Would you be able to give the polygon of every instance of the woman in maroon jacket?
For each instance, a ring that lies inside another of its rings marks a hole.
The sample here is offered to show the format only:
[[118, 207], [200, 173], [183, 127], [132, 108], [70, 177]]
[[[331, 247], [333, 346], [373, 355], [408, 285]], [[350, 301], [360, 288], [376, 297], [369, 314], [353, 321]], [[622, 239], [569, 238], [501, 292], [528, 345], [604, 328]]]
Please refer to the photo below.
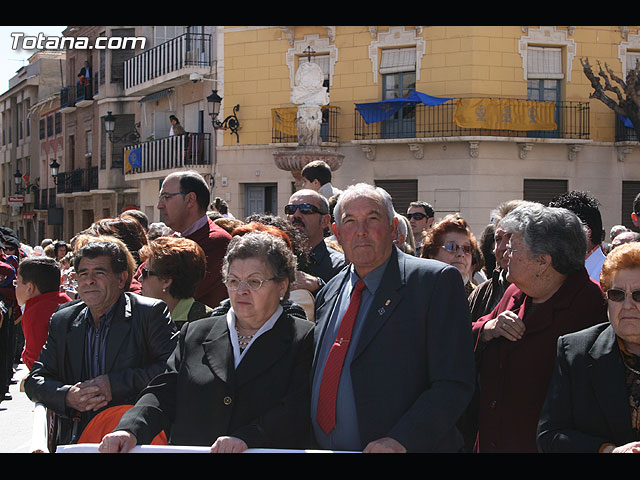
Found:
[[600, 287], [590, 279], [584, 266], [587, 247], [585, 229], [576, 215], [566, 209], [546, 207], [540, 204], [527, 202], [502, 219], [502, 227], [510, 237], [506, 254], [509, 258], [507, 279], [511, 284], [494, 311], [473, 323], [477, 364], [479, 395], [478, 431], [474, 451], [479, 452], [537, 452], [536, 437], [537, 424], [554, 366], [556, 342], [559, 336], [606, 321], [606, 303]]

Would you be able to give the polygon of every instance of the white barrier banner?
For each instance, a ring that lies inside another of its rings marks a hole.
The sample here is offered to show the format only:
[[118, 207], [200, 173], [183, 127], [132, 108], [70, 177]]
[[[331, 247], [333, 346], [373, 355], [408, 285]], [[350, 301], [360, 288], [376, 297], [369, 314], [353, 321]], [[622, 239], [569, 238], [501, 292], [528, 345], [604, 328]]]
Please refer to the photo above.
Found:
[[[129, 453], [209, 453], [211, 447], [182, 446], [146, 445], [138, 445], [129, 451]], [[351, 452], [343, 451], [339, 452], [327, 450], [282, 449], [273, 449], [251, 448], [244, 451], [243, 453], [359, 453], [357, 452]], [[57, 447], [56, 453], [99, 453], [98, 448], [99, 444], [91, 444], [62, 445]]]

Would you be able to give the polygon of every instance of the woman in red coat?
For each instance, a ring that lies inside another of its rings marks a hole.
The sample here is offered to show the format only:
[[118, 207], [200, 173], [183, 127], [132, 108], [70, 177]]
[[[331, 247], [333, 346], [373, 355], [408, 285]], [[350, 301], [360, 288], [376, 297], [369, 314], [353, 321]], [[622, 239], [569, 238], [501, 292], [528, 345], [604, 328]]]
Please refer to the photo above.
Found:
[[566, 209], [546, 207], [540, 204], [527, 202], [503, 218], [501, 225], [510, 237], [506, 253], [509, 257], [507, 280], [512, 283], [493, 312], [473, 322], [477, 364], [479, 395], [478, 430], [474, 452], [537, 452], [536, 439], [537, 425], [554, 366], [557, 340], [559, 336], [586, 328], [606, 320], [606, 302], [599, 286], [590, 279], [584, 266], [587, 247], [585, 229], [576, 215]]

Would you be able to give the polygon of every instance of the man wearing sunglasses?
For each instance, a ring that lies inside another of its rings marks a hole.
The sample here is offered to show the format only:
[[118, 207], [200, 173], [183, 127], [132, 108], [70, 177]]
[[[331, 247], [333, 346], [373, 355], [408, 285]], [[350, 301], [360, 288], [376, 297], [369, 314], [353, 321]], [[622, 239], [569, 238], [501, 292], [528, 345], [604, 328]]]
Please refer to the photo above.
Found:
[[285, 214], [292, 225], [300, 230], [305, 234], [310, 254], [310, 265], [299, 275], [297, 280], [302, 287], [314, 293], [340, 271], [345, 264], [345, 258], [342, 253], [327, 246], [324, 240], [325, 230], [329, 228], [331, 223], [331, 217], [329, 213], [329, 205], [327, 199], [317, 192], [309, 189], [304, 189], [296, 192], [291, 196], [288, 203], [285, 207]]
[[414, 237], [416, 248], [416, 256], [420, 256], [424, 231], [428, 230], [432, 225], [434, 221], [434, 212], [433, 208], [429, 203], [420, 201], [411, 202], [408, 208], [406, 216], [409, 220]]

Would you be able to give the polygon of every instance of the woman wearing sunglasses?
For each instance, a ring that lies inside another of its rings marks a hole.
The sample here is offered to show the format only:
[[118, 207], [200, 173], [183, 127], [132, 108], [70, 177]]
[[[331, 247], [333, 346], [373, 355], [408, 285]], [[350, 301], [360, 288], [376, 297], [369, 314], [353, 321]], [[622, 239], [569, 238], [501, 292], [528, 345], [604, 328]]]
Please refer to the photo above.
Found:
[[212, 308], [194, 299], [194, 295], [197, 285], [204, 278], [206, 266], [206, 258], [203, 250], [197, 243], [187, 238], [175, 237], [159, 237], [140, 248], [140, 255], [143, 262], [140, 279], [142, 295], [163, 300], [167, 305], [171, 313], [172, 319], [179, 330], [185, 322], [189, 322], [208, 316], [213, 312]]
[[478, 430], [474, 450], [478, 452], [537, 452], [536, 435], [540, 411], [544, 402], [555, 361], [555, 346], [559, 336], [580, 330], [603, 322], [606, 317], [606, 302], [598, 284], [590, 279], [585, 266], [587, 247], [586, 229], [578, 217], [567, 209], [546, 207], [537, 203], [527, 202], [513, 210], [501, 220], [501, 226], [509, 237], [506, 247], [506, 254], [509, 258], [506, 278], [511, 284], [494, 310], [472, 323], [475, 345], [478, 379]]
[[557, 359], [553, 377], [541, 415], [538, 430], [538, 445], [541, 452], [640, 452], [640, 243], [634, 242], [617, 247], [606, 258], [601, 272], [600, 283], [607, 296], [609, 321], [579, 332], [560, 337], [557, 346]]
[[474, 255], [477, 263], [480, 258], [476, 240], [467, 223], [459, 214], [452, 214], [446, 216], [434, 224], [432, 228], [425, 233], [422, 244], [421, 257], [438, 260], [456, 267], [462, 276], [468, 296], [475, 286], [472, 280], [474, 261]]

